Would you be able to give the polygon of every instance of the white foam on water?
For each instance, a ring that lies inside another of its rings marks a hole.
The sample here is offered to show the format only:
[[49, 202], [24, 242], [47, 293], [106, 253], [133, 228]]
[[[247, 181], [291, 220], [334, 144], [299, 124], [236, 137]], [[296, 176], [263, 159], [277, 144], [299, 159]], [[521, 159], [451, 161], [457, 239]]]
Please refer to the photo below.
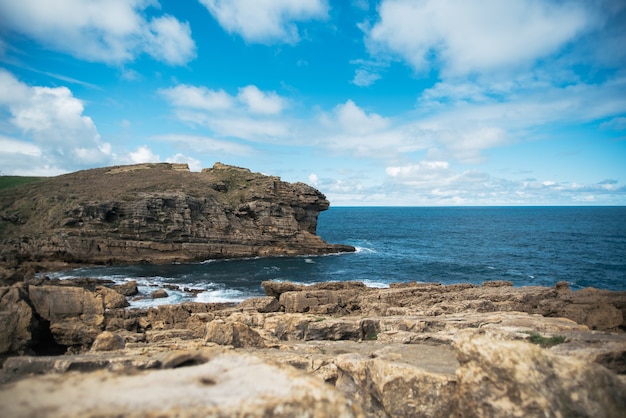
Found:
[[368, 279], [363, 279], [365, 280], [361, 280], [367, 287], [376, 288], [389, 288], [389, 283], [385, 283], [381, 281], [377, 281]]
[[255, 260], [263, 258], [260, 256], [255, 256], [253, 257], [246, 257], [234, 258], [214, 259], [209, 259], [202, 261], [196, 264], [207, 264], [219, 262], [234, 262], [238, 261]]
[[[162, 305], [175, 304], [193, 300], [193, 295], [189, 293], [179, 290], [175, 290], [169, 289], [160, 285], [154, 285], [140, 284], [137, 279], [139, 295], [138, 295], [127, 298], [130, 304], [130, 308], [143, 308], [154, 307]], [[162, 289], [167, 292], [168, 296], [163, 298], [152, 298], [151, 295], [154, 291]]]
[[378, 252], [374, 249], [366, 247], [355, 246], [355, 252], [358, 253], [376, 253]]
[[208, 290], [204, 292], [200, 293], [195, 297], [194, 302], [209, 303], [220, 303], [237, 302], [241, 302], [252, 295], [246, 295], [242, 292], [234, 289], [215, 289], [213, 290]]

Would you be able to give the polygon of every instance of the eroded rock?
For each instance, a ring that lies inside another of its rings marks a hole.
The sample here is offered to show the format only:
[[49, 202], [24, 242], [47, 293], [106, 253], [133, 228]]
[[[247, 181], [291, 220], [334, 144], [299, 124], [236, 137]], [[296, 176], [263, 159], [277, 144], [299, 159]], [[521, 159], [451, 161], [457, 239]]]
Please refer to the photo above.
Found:
[[499, 341], [476, 335], [462, 335], [456, 340], [457, 357], [461, 365], [457, 373], [457, 417], [509, 417], [550, 416], [621, 417], [626, 409], [626, 387], [617, 377], [602, 366], [556, 355], [535, 345], [514, 341]]
[[269, 364], [253, 356], [230, 353], [218, 356], [199, 366], [150, 371], [128, 376], [112, 374], [104, 371], [85, 374], [48, 375], [30, 378], [14, 383], [0, 391], [0, 416], [23, 417], [37, 416], [45, 418], [99, 416], [105, 417], [122, 416], [196, 417], [218, 416], [275, 417], [313, 416], [318, 417], [363, 417], [363, 412], [340, 392], [322, 381], [291, 368]]

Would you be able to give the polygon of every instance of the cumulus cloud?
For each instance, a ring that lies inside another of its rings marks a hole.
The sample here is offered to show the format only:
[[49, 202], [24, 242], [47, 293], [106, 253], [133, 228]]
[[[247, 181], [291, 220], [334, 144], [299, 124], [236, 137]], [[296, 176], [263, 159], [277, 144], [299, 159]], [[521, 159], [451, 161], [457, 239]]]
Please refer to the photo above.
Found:
[[152, 152], [152, 150], [146, 144], [141, 146], [137, 147], [135, 151], [129, 152], [127, 156], [121, 160], [128, 159], [131, 164], [147, 163], [160, 162], [160, 157]]
[[0, 91], [7, 93], [0, 96], [0, 110], [5, 110], [8, 117], [0, 127], [8, 136], [21, 136], [21, 139], [8, 141], [4, 136], [5, 152], [13, 150], [17, 153], [27, 153], [32, 156], [38, 156], [41, 160], [41, 164], [68, 169], [82, 167], [94, 163], [106, 162], [112, 157], [110, 144], [100, 142], [100, 136], [92, 119], [84, 114], [84, 104], [66, 87], [57, 87], [29, 86], [16, 79], [11, 73], [0, 69]]
[[250, 85], [239, 89], [239, 93], [237, 97], [239, 101], [246, 105], [249, 110], [254, 113], [265, 114], [280, 114], [285, 104], [285, 100], [274, 92], [265, 93], [261, 91], [254, 85]]
[[133, 60], [138, 54], [147, 53], [156, 59], [171, 65], [179, 65], [184, 64], [195, 58], [196, 47], [191, 35], [189, 24], [168, 15], [149, 19], [145, 16], [144, 11], [147, 7], [159, 4], [150, 0], [48, 0], [43, 2], [38, 0], [0, 1], [0, 17], [5, 29], [25, 35], [51, 49], [64, 52], [81, 59], [112, 64], [119, 64]]
[[191, 36], [191, 30], [188, 23], [182, 23], [172, 16], [165, 16], [152, 19], [149, 24], [145, 37], [145, 44], [144, 48], [147, 53], [160, 61], [173, 65], [184, 65], [195, 57], [195, 44]]
[[244, 156], [253, 155], [254, 151], [251, 147], [231, 141], [217, 139], [199, 135], [172, 134], [166, 135], [159, 135], [152, 138], [158, 141], [162, 141], [171, 143], [177, 147], [190, 150], [197, 153], [210, 154], [224, 154], [240, 156]]
[[522, 66], [531, 66], [535, 61], [555, 52], [577, 36], [592, 29], [599, 23], [597, 16], [585, 1], [557, 2], [526, 0], [516, 0], [504, 2], [497, 0], [425, 0], [421, 1], [403, 0], [383, 0], [379, 7], [379, 20], [369, 27], [365, 26], [367, 46], [373, 55], [387, 54], [404, 58], [417, 72], [427, 71], [434, 66], [440, 67], [445, 74], [456, 75], [487, 72]]
[[252, 141], [273, 141], [278, 138], [283, 138], [289, 135], [290, 129], [288, 121], [284, 118], [277, 118], [282, 112], [288, 100], [272, 91], [263, 91], [254, 85], [250, 85], [240, 88], [236, 97], [222, 90], [212, 90], [202, 86], [177, 85], [171, 88], [159, 90], [160, 94], [170, 102], [178, 119], [182, 121], [210, 128], [213, 134], [219, 137], [231, 137]]
[[309, 128], [315, 136], [313, 142], [328, 149], [342, 153], [374, 158], [391, 158], [420, 149], [424, 149], [428, 146], [423, 137], [413, 130], [413, 126], [408, 123], [399, 123], [376, 113], [366, 111], [351, 100], [347, 101], [336, 106], [332, 111], [321, 115], [319, 126]]
[[328, 7], [325, 0], [199, 0], [227, 32], [241, 35], [247, 42], [271, 44], [276, 43], [296, 44], [300, 38], [297, 26], [295, 22], [326, 18]]
[[199, 87], [182, 84], [173, 87], [157, 91], [170, 102], [175, 107], [199, 109], [208, 111], [230, 109], [234, 104], [233, 97], [223, 90], [212, 90], [202, 86]]
[[382, 130], [386, 128], [390, 125], [389, 120], [375, 113], [371, 113], [367, 114], [363, 109], [358, 106], [351, 100], [347, 100], [344, 104], [340, 104], [335, 109], [335, 113], [337, 120], [344, 131], [353, 134], [368, 134]]

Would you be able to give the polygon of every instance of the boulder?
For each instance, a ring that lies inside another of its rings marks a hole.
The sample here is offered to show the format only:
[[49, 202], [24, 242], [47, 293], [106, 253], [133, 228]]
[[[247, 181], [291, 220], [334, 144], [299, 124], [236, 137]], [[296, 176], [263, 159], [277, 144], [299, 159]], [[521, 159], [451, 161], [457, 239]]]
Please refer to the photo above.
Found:
[[103, 299], [105, 309], [110, 309], [123, 308], [129, 306], [129, 304], [125, 296], [121, 294], [115, 290], [102, 286], [97, 286], [95, 289], [95, 294]]
[[113, 286], [113, 289], [117, 291], [119, 293], [125, 296], [134, 296], [138, 294], [138, 289], [137, 282], [133, 280], [131, 281], [125, 282], [125, 283]]
[[39, 322], [36, 318], [31, 306], [27, 303], [27, 296], [22, 287], [13, 285], [12, 287], [4, 287], [0, 288], [0, 354], [11, 353], [25, 354], [33, 344], [33, 333], [39, 326]]
[[120, 349], [124, 348], [125, 343], [123, 338], [109, 331], [104, 331], [97, 336], [91, 348], [91, 351], [111, 351]]
[[360, 404], [368, 416], [379, 417], [408, 417], [441, 418], [453, 416], [454, 406], [455, 380], [453, 375], [430, 372], [418, 367], [399, 361], [389, 361], [376, 358], [370, 359], [354, 354], [344, 354], [337, 357], [336, 362], [338, 373], [336, 387]]
[[167, 298], [169, 295], [166, 290], [162, 289], [160, 289], [153, 291], [151, 294], [151, 298], [155, 299], [162, 298]]
[[103, 297], [98, 297], [93, 293], [82, 288], [66, 286], [29, 286], [29, 297], [37, 313], [50, 323], [50, 330], [57, 344], [65, 346], [74, 347], [79, 350], [90, 346], [103, 329], [105, 308]]
[[240, 322], [225, 322], [221, 320], [210, 321], [206, 326], [206, 330], [205, 341], [223, 345], [231, 345], [236, 348], [247, 347], [266, 347], [264, 339], [260, 336], [258, 332], [253, 329], [249, 326]]
[[617, 376], [598, 364], [588, 363], [577, 359], [562, 357], [538, 346], [518, 341], [499, 341], [483, 336], [466, 333], [460, 335], [456, 342], [457, 357], [461, 365], [457, 372], [456, 417], [564, 417], [568, 416], [587, 417], [622, 417], [626, 407], [626, 387]]

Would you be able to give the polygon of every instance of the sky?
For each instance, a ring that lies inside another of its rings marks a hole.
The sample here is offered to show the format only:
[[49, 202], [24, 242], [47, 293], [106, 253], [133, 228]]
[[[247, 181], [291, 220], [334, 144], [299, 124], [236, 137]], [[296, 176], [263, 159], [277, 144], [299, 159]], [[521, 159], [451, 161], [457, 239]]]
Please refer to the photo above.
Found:
[[221, 162], [317, 187], [334, 206], [545, 205], [626, 205], [626, 0], [19, 0], [0, 0], [0, 174], [5, 175], [48, 176], [103, 166], [151, 162], [186, 162], [194, 172]]

